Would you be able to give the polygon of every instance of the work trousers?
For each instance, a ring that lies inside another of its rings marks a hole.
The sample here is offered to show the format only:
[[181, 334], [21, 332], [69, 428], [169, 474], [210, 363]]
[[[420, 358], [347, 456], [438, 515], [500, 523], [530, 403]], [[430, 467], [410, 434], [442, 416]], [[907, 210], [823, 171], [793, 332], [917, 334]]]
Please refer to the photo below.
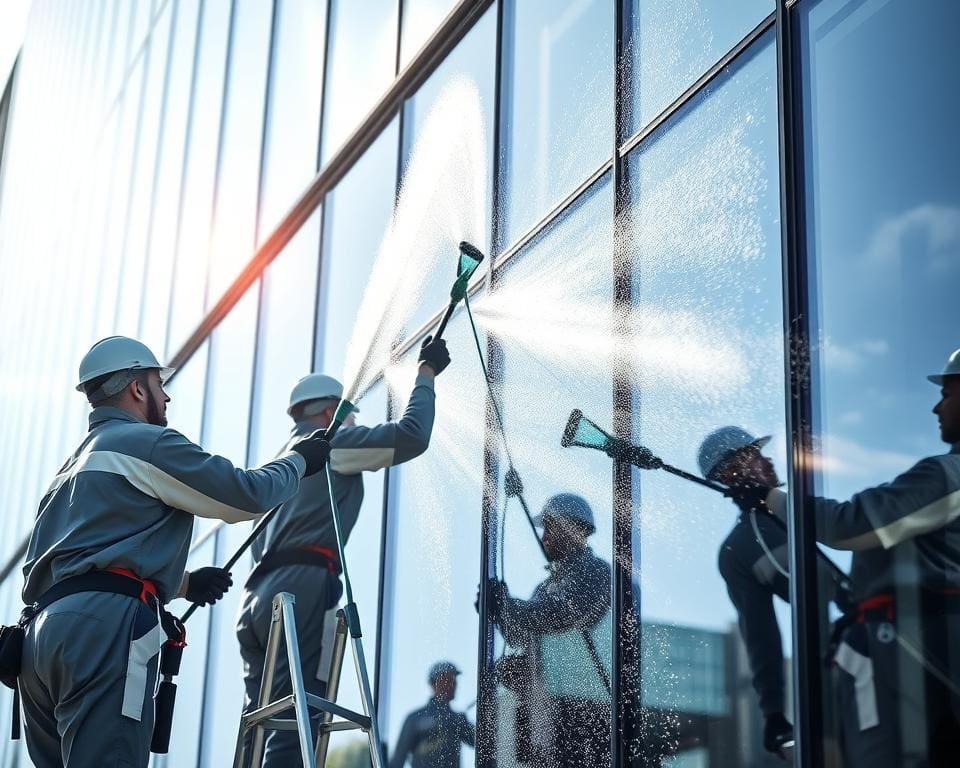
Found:
[[[729, 597], [737, 612], [740, 631], [746, 648], [754, 686], [759, 698], [760, 707], [765, 715], [784, 711], [785, 701], [784, 663], [780, 630], [774, 610], [773, 599], [775, 595], [789, 602], [789, 580], [773, 563], [758, 540], [747, 513], [740, 518], [722, 545], [718, 557], [719, 570], [726, 584]], [[787, 533], [766, 515], [756, 514], [756, 522], [764, 543], [778, 565], [786, 572], [787, 544]]]
[[960, 617], [956, 614], [934, 614], [912, 621], [906, 615], [895, 621], [872, 620], [853, 624], [845, 633], [835, 658], [840, 671], [840, 696], [843, 719], [844, 750], [850, 768], [951, 768], [960, 765]]
[[[339, 578], [322, 567], [310, 565], [292, 565], [277, 568], [265, 574], [244, 590], [237, 618], [236, 631], [242, 657], [245, 687], [244, 713], [255, 709], [259, 699], [272, 613], [272, 600], [277, 593], [288, 592], [295, 596], [294, 610], [300, 661], [306, 692], [319, 696], [325, 696], [335, 621], [331, 620], [342, 590]], [[275, 731], [267, 734], [263, 768], [287, 768], [301, 764], [301, 753], [297, 731]], [[275, 700], [293, 691], [285, 644], [281, 642], [270, 700]], [[315, 714], [312, 718], [313, 732], [311, 741], [315, 743], [319, 716]], [[252, 737], [248, 735], [247, 744], [248, 762]]]
[[108, 593], [86, 592], [66, 596], [44, 609], [30, 623], [25, 634], [20, 681], [26, 740], [29, 754], [36, 768], [146, 768], [154, 721], [154, 701], [159, 650], [166, 639], [155, 609], [129, 596]]

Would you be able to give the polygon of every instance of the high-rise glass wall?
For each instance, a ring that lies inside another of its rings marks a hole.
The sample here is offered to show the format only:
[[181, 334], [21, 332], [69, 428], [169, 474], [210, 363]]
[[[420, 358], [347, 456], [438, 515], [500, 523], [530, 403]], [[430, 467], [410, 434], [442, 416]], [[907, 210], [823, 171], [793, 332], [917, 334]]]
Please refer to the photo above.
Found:
[[[950, 384], [927, 383], [958, 345], [960, 210], [954, 89], [960, 16], [952, 4], [901, 0], [556, 0], [35, 0], [15, 76], [0, 109], [0, 455], [0, 622], [19, 614], [22, 557], [40, 495], [86, 431], [86, 402], [73, 390], [78, 361], [91, 343], [112, 333], [139, 337], [179, 369], [171, 384], [170, 425], [239, 465], [255, 466], [275, 455], [289, 435], [288, 394], [301, 375], [321, 371], [358, 387], [361, 424], [400, 418], [414, 383], [418, 349], [446, 307], [461, 239], [487, 256], [444, 334], [454, 361], [436, 381], [436, 419], [428, 452], [406, 464], [366, 475], [364, 500], [346, 548], [383, 739], [397, 763], [429, 751], [436, 728], [416, 713], [433, 697], [428, 670], [443, 660], [459, 670], [451, 697], [461, 766], [778, 766], [934, 765], [956, 745], [956, 531], [960, 468], [944, 452], [951, 433]], [[244, 692], [234, 624], [240, 589], [191, 619], [170, 752], [154, 766], [222, 766], [231, 760]], [[251, 528], [197, 519], [188, 568], [224, 562]], [[334, 734], [329, 765], [364, 765], [365, 740], [355, 733]], [[361, 707], [348, 650], [339, 702]], [[0, 767], [24, 764], [24, 744], [1, 741]], [[0, 693], [0, 722], [8, 722], [12, 698]], [[239, 585], [252, 567], [245, 557], [232, 572]], [[894, 490], [857, 493], [895, 479]]]

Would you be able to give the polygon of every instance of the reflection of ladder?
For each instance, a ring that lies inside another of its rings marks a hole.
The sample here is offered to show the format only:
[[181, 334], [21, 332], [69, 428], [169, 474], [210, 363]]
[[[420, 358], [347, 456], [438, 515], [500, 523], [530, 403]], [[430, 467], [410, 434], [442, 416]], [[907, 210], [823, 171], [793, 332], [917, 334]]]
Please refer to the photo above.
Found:
[[[337, 623], [330, 668], [326, 699], [306, 693], [301, 666], [293, 609], [294, 595], [282, 592], [274, 596], [264, 669], [257, 708], [242, 716], [233, 766], [241, 768], [245, 765], [245, 738], [249, 730], [253, 730], [249, 767], [258, 768], [262, 763], [266, 730], [294, 730], [298, 731], [303, 767], [314, 768], [325, 765], [330, 732], [359, 729], [368, 734], [372, 768], [386, 768], [366, 668], [356, 607], [352, 602], [337, 612]], [[350, 630], [364, 714], [354, 712], [336, 704], [347, 634]], [[282, 632], [284, 636], [292, 688], [291, 693], [273, 702], [269, 702]], [[320, 722], [316, 745], [312, 744], [310, 710], [320, 712]], [[294, 709], [295, 719], [283, 719], [277, 716], [289, 709]]]

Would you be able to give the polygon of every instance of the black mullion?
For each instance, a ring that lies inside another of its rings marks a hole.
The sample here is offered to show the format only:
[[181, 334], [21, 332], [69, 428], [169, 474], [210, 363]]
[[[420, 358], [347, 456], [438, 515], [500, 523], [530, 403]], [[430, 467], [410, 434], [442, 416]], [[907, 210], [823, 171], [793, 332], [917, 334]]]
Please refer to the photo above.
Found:
[[[479, 768], [496, 768], [496, 681], [494, 676], [495, 628], [489, 620], [489, 577], [496, 574], [498, 515], [496, 507], [499, 473], [499, 455], [496, 445], [494, 405], [488, 389], [485, 399], [484, 444], [483, 448], [484, 478], [481, 502], [481, 536], [478, 614], [478, 651], [475, 765]], [[497, 22], [495, 48], [495, 79], [491, 181], [492, 211], [490, 241], [491, 253], [497, 252], [501, 238], [502, 204], [501, 165], [504, 119], [503, 101], [505, 4], [512, 0], [501, 0], [497, 6]], [[491, 388], [502, 382], [502, 354], [496, 339], [488, 332], [486, 348]], [[496, 273], [491, 259], [486, 278], [488, 294], [493, 290]]]
[[794, 728], [796, 736], [795, 764], [801, 768], [815, 768], [824, 764], [823, 729], [819, 715], [823, 686], [819, 651], [820, 645], [815, 533], [805, 521], [804, 510], [813, 493], [813, 469], [810, 464], [813, 410], [809, 388], [810, 322], [808, 311], [810, 303], [804, 232], [801, 87], [793, 15], [784, 0], [777, 0], [777, 36], [781, 228], [783, 269], [783, 292], [785, 336], [786, 422], [790, 443], [787, 455], [790, 493], [788, 512], [791, 600], [794, 667]]
[[[612, 635], [611, 753], [613, 766], [627, 765], [636, 749], [636, 724], [639, 720], [635, 705], [639, 703], [641, 690], [639, 596], [634, 595], [632, 575], [635, 567], [633, 540], [633, 500], [632, 469], [629, 463], [615, 460], [612, 469], [612, 549], [613, 561], [612, 604], [614, 627]], [[629, 332], [625, 325], [633, 303], [633, 268], [623, 228], [629, 226], [624, 213], [628, 210], [629, 192], [626, 170], [627, 158], [618, 152], [623, 100], [630, 98], [625, 69], [618, 64], [625, 55], [624, 42], [625, 5], [630, 0], [613, 0], [615, 7], [615, 42], [613, 54], [614, 94], [613, 158], [614, 228], [612, 268], [613, 290], [613, 318], [617, 363], [613, 368], [612, 392], [613, 406], [613, 428], [615, 435], [628, 440], [632, 438], [633, 386], [632, 368], [626, 338]]]

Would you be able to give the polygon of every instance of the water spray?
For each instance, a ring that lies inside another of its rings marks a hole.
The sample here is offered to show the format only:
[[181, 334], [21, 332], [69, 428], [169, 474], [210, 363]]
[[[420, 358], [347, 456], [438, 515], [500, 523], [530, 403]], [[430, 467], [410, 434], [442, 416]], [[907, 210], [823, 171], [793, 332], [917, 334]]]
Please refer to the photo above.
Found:
[[[652, 470], [660, 469], [724, 495], [728, 494], [731, 488], [698, 476], [666, 463], [645, 446], [635, 445], [624, 439], [612, 436], [587, 417], [578, 409], [574, 409], [571, 413], [561, 438], [561, 447], [583, 447], [602, 451], [614, 460], [623, 461], [641, 469]], [[827, 567], [838, 586], [844, 593], [849, 591], [849, 576], [817, 546], [817, 555]], [[767, 546], [757, 526], [755, 518], [751, 517], [754, 532], [767, 557], [784, 576], [789, 577], [789, 573], [784, 570]], [[786, 531], [786, 525], [775, 515], [769, 515], [770, 519]]]

